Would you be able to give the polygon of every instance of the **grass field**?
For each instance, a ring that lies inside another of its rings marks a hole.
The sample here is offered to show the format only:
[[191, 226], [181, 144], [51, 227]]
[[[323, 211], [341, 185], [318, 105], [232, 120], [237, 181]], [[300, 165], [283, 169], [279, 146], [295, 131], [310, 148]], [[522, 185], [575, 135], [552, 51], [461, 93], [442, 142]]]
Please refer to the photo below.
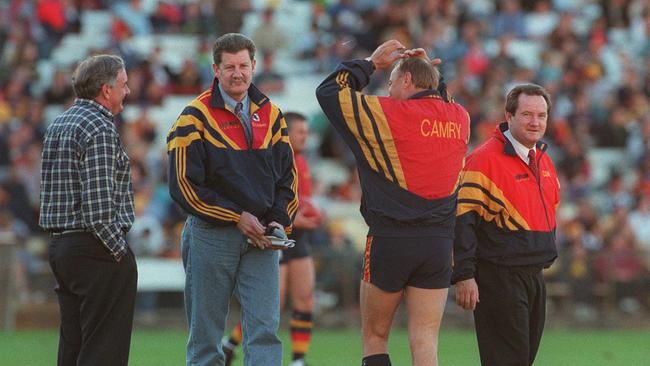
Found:
[[[546, 331], [535, 365], [586, 366], [612, 365], [641, 366], [650, 365], [650, 331]], [[10, 334], [0, 332], [0, 366], [44, 366], [55, 365], [58, 337], [55, 331], [23, 331]], [[175, 366], [184, 365], [185, 331], [137, 331], [133, 334], [130, 362], [131, 366]], [[360, 340], [357, 330], [321, 330], [314, 334], [312, 346], [309, 356], [310, 364], [317, 366], [355, 366], [360, 364]], [[479, 365], [478, 353], [473, 331], [443, 330], [441, 335], [439, 355], [440, 364], [454, 366]], [[399, 366], [410, 365], [410, 359], [406, 334], [404, 330], [397, 329], [392, 334], [389, 347], [393, 365]], [[241, 351], [235, 365], [242, 366]], [[283, 332], [282, 336], [286, 346], [287, 334]], [[285, 354], [285, 360], [290, 355]]]

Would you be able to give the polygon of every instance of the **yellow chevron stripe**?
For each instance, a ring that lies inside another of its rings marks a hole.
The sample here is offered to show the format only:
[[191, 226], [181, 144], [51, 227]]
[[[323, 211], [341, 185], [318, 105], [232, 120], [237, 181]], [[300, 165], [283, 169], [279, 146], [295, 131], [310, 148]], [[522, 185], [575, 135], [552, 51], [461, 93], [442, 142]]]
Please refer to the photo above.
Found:
[[208, 109], [204, 104], [197, 100], [195, 100], [190, 103], [190, 105], [200, 110], [205, 117], [211, 127], [221, 135], [228, 145], [230, 147], [236, 150], [242, 150], [242, 148], [240, 147], [225, 134], [221, 129], [218, 124], [211, 115]]
[[271, 144], [274, 145], [283, 138], [282, 137], [281, 131], [278, 131], [273, 137], [271, 141]]
[[[486, 176], [482, 173], [477, 171], [464, 171], [461, 179], [462, 183], [475, 183], [486, 189], [496, 198], [503, 202], [505, 209], [490, 198], [477, 188], [464, 186], [459, 190], [458, 199], [471, 199], [478, 200], [486, 204], [490, 210], [500, 213], [503, 217], [506, 225], [511, 230], [518, 230], [508, 219], [511, 218], [526, 230], [530, 230], [530, 226], [521, 214], [505, 196], [503, 192]], [[476, 211], [487, 220], [494, 217], [482, 207], [459, 202], [457, 210], [457, 217], [471, 210]]]
[[195, 210], [209, 216], [225, 221], [233, 221], [238, 222], [240, 215], [230, 210], [217, 206], [207, 204], [201, 201], [196, 193], [192, 188], [186, 177], [186, 153], [187, 147], [176, 149], [176, 164], [177, 181], [185, 199]]
[[279, 109], [275, 105], [271, 104], [271, 112], [269, 118], [269, 122], [267, 132], [265, 136], [262, 144], [262, 148], [267, 148], [270, 141], [274, 145], [281, 138], [275, 136], [281, 135], [282, 127], [283, 125], [286, 126], [286, 123], [283, 117], [280, 121], [280, 128], [276, 134], [272, 137], [273, 128], [280, 113]]
[[168, 136], [177, 130], [178, 127], [184, 127], [192, 125], [194, 125], [197, 130], [202, 131], [203, 131], [203, 125], [202, 125], [199, 120], [199, 123], [195, 123], [194, 121], [190, 119], [184, 118], [182, 117], [187, 117], [189, 115], [180, 115], [168, 133]]
[[174, 149], [179, 148], [184, 148], [190, 145], [193, 141], [202, 139], [199, 133], [195, 131], [186, 136], [176, 137], [167, 144], [167, 150], [168, 152]]
[[357, 141], [364, 155], [366, 160], [372, 169], [378, 172], [378, 168], [368, 148], [365, 143], [361, 140], [359, 132], [357, 128], [353, 109], [351, 99], [351, 89], [345, 87], [339, 94], [339, 102], [344, 118], [349, 129]]
[[[502, 215], [506, 216], [504, 221], [506, 226], [509, 230], [517, 230], [516, 226], [515, 226], [507, 220], [508, 215], [503, 208], [503, 207], [487, 197], [480, 189], [473, 187], [462, 187], [459, 193], [459, 198], [470, 199], [476, 200], [484, 203], [488, 206], [488, 210], [483, 206], [470, 203], [460, 202], [458, 204], [457, 212], [459, 216], [466, 212], [465, 210], [472, 210], [477, 211], [487, 222], [494, 220], [498, 227], [503, 228], [503, 226], [498, 220]], [[493, 215], [489, 210], [497, 213]]]
[[221, 148], [226, 148], [226, 146], [215, 138], [210, 133], [205, 131], [204, 127], [202, 122], [194, 116], [190, 115], [181, 115], [170, 132], [170, 133], [176, 130], [177, 127], [189, 126], [193, 125], [198, 131], [203, 132], [203, 138], [212, 144], [216, 147]]
[[404, 189], [408, 189], [407, 183], [405, 178], [393, 136], [388, 123], [387, 119], [379, 102], [379, 98], [372, 96], [366, 96], [365, 99], [377, 124], [381, 140], [383, 143], [399, 185]]
[[[282, 136], [282, 131], [287, 131], [288, 127], [285, 120], [283, 116], [279, 121], [280, 127], [276, 133], [273, 136], [271, 140], [271, 144], [274, 145], [279, 141], [282, 141], [286, 143], [290, 144], [288, 136]], [[279, 109], [277, 107], [273, 106], [271, 113], [271, 118], [272, 124], [270, 123], [268, 132], [265, 138], [266, 139], [271, 135], [273, 128], [280, 113]]]
[[261, 108], [249, 98], [249, 111], [250, 115], [251, 115]]

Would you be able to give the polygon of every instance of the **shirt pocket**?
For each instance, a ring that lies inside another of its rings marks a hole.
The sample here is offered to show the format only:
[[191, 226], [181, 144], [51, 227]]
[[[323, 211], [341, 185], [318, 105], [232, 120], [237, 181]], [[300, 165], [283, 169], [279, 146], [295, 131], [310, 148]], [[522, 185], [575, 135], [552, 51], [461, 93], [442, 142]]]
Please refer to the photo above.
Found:
[[117, 158], [117, 165], [120, 171], [123, 171], [128, 169], [130, 161], [129, 157], [123, 146], [120, 144], [118, 145]]

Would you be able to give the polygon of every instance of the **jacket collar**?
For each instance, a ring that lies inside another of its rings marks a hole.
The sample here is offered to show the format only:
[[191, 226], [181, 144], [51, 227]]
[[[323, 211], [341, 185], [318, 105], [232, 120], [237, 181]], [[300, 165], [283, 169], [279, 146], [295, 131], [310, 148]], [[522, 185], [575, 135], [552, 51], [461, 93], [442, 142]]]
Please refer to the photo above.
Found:
[[442, 99], [439, 92], [437, 90], [431, 89], [427, 89], [414, 94], [406, 99], [418, 99], [427, 98], [425, 97], [433, 98]]
[[[250, 113], [252, 114], [260, 108], [269, 101], [269, 98], [262, 93], [258, 88], [251, 84], [248, 90], [248, 95], [250, 99]], [[215, 108], [226, 109], [225, 104], [223, 97], [220, 92], [219, 87], [219, 80], [215, 76], [212, 86], [211, 90], [210, 107]]]
[[[493, 136], [495, 138], [504, 144], [504, 153], [507, 155], [516, 157], [518, 156], [514, 147], [508, 138], [505, 137], [503, 133], [509, 129], [507, 122], [501, 122], [495, 129]], [[540, 140], [536, 144], [536, 149], [541, 153], [545, 152], [548, 148], [548, 144]]]

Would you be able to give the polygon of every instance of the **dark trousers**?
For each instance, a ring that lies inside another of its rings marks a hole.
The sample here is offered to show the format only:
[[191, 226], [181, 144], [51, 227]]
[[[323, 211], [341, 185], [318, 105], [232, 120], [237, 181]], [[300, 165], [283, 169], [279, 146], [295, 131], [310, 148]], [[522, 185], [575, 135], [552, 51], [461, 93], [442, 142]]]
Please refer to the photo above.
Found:
[[541, 267], [512, 267], [498, 266], [485, 262], [478, 262], [476, 276], [479, 292], [479, 302], [474, 313], [474, 317], [481, 362], [482, 366], [517, 366], [532, 365], [538, 350], [543, 331], [545, 320], [545, 309], [546, 291]]
[[58, 366], [108, 365], [113, 366], [127, 365], [128, 361], [137, 283], [137, 270], [134, 256], [131, 250], [117, 263], [105, 247], [91, 233], [75, 233], [51, 239], [49, 247], [49, 261], [57, 283], [55, 290], [59, 300], [61, 320], [58, 359]]

